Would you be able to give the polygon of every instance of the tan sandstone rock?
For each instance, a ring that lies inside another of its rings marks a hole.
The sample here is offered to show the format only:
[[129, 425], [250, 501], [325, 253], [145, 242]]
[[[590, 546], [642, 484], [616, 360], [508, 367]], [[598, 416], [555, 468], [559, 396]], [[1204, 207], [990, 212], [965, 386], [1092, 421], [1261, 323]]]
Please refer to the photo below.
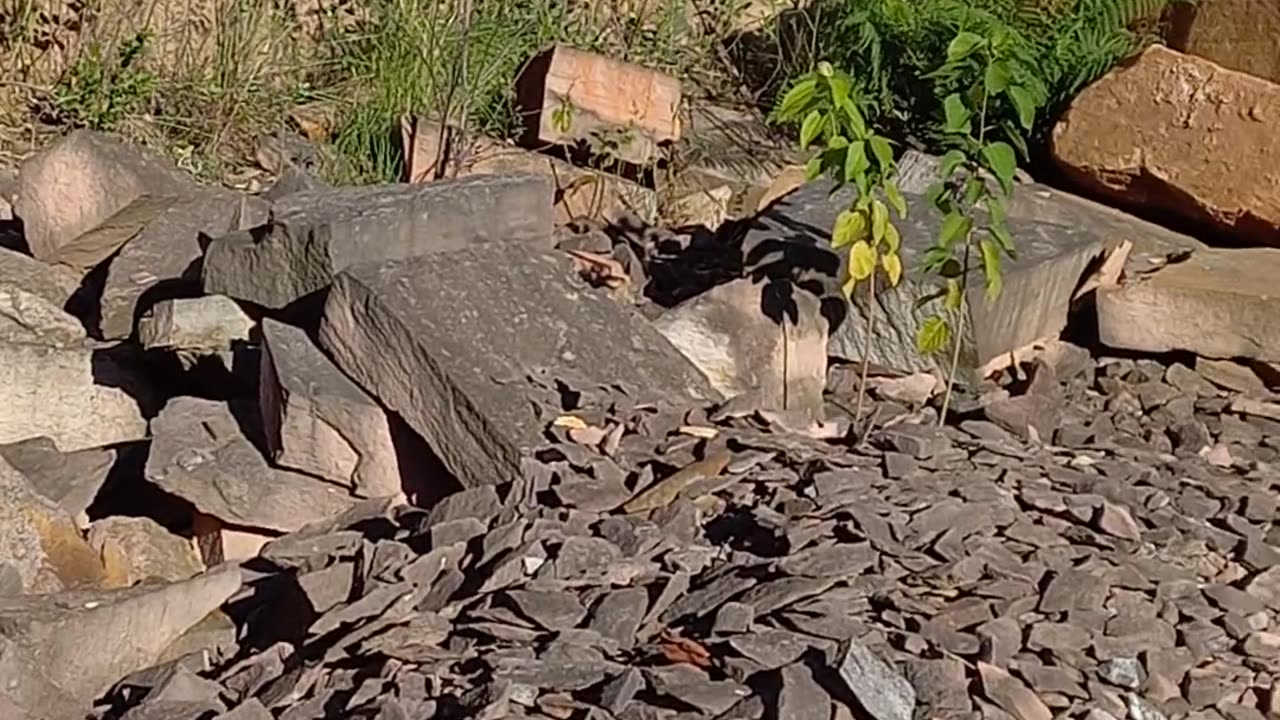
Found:
[[1171, 28], [1168, 37], [1170, 46], [1179, 51], [1205, 58], [1224, 67], [1280, 83], [1280, 4], [1273, 0], [1212, 0], [1212, 2], [1174, 3], [1170, 9]]
[[27, 592], [42, 593], [81, 587], [95, 587], [106, 577], [97, 553], [85, 542], [73, 518], [34, 490], [26, 478], [4, 460], [0, 458], [0, 562], [15, 569], [22, 581], [22, 589]]
[[1161, 213], [1200, 225], [1218, 237], [1263, 245], [1280, 245], [1280, 142], [1274, 130], [1280, 114], [1280, 86], [1158, 45], [1147, 49], [1136, 61], [1112, 71], [1079, 94], [1052, 133], [1052, 149], [1057, 164], [1078, 185], [1123, 207]]

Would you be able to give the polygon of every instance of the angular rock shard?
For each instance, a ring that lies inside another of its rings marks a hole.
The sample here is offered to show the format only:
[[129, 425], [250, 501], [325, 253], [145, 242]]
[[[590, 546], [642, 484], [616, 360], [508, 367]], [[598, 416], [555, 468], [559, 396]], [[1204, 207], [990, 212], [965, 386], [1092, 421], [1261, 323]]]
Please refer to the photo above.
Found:
[[138, 324], [138, 339], [146, 349], [169, 348], [196, 353], [209, 354], [229, 350], [234, 341], [247, 341], [255, 325], [254, 321], [229, 297], [217, 295], [211, 295], [198, 298], [163, 300], [144, 313]]
[[0, 635], [39, 667], [46, 679], [77, 701], [89, 703], [122, 677], [155, 663], [167, 646], [220, 605], [241, 587], [240, 569], [227, 566], [186, 581], [167, 585], [144, 585], [125, 590], [64, 593], [50, 596], [0, 598]]
[[232, 233], [214, 241], [207, 250], [203, 266], [203, 282], [206, 292], [223, 294], [278, 310], [329, 285], [337, 273], [351, 264], [408, 258], [427, 253], [459, 249], [473, 243], [510, 242], [551, 243], [553, 191], [547, 177], [523, 176], [481, 176], [423, 184], [311, 190], [289, 195], [274, 206], [271, 223], [248, 231]]
[[7, 445], [0, 445], [0, 456], [26, 478], [36, 492], [57, 504], [71, 517], [76, 518], [87, 510], [96, 497], [117, 457], [116, 450], [97, 448], [67, 453], [61, 452], [49, 437], [38, 437]]
[[1167, 214], [1203, 226], [1234, 240], [1275, 246], [1280, 225], [1280, 192], [1271, 158], [1278, 151], [1270, 114], [1280, 98], [1280, 86], [1156, 44], [1148, 48], [1136, 60], [1115, 69], [1078, 94], [1052, 133], [1052, 153], [1059, 167], [1079, 186], [1127, 207]]
[[57, 262], [62, 249], [83, 233], [99, 225], [142, 195], [184, 192], [194, 185], [191, 179], [158, 153], [125, 143], [114, 135], [79, 129], [62, 138], [43, 151], [25, 160], [19, 169], [19, 184], [14, 206], [16, 215], [22, 219], [28, 244], [34, 256], [48, 262]]
[[222, 403], [182, 396], [170, 401], [153, 422], [153, 441], [145, 472], [147, 479], [167, 492], [187, 500], [199, 511], [234, 525], [287, 532], [336, 515], [355, 502], [338, 487], [302, 474], [270, 468], [258, 450], [242, 433], [229, 407]]
[[814, 420], [821, 420], [827, 365], [827, 321], [822, 315], [818, 299], [801, 288], [784, 284], [755, 283], [745, 278], [720, 285], [669, 310], [656, 320], [654, 326], [704, 372], [714, 389], [729, 397], [757, 391], [761, 407], [770, 410], [795, 410], [805, 412]]
[[42, 436], [51, 438], [59, 450], [68, 452], [145, 439], [148, 424], [142, 416], [137, 400], [120, 387], [96, 383], [96, 378], [104, 374], [110, 361], [88, 349], [43, 347], [38, 345], [0, 343], [0, 443], [11, 443]]
[[394, 495], [402, 490], [401, 470], [387, 414], [378, 403], [335, 366], [301, 329], [268, 319], [263, 322], [264, 353], [261, 364], [260, 400], [269, 451], [276, 464], [351, 487], [357, 494], [368, 497]]
[[[1004, 260], [1004, 290], [998, 299], [988, 303], [980, 283], [970, 289], [961, 364], [972, 369], [1043, 338], [1056, 337], [1065, 326], [1072, 296], [1090, 263], [1106, 250], [1102, 239], [1088, 229], [1010, 217], [1008, 224], [1018, 250], [1018, 260]], [[823, 309], [839, 321], [830, 331], [829, 354], [846, 360], [861, 361], [866, 338], [866, 300], [858, 296], [847, 302], [839, 286], [847, 252], [838, 256], [828, 249], [831, 230], [838, 213], [849, 205], [854, 189], [844, 189], [830, 196], [831, 184], [816, 180], [780, 200], [756, 220], [742, 242], [746, 265], [755, 273], [781, 278], [798, 272], [802, 282], [821, 282]], [[917, 310], [916, 302], [939, 289], [932, 279], [909, 273], [895, 290], [877, 293], [876, 332], [871, 341], [869, 362], [903, 372], [934, 369], [936, 360], [917, 353], [914, 338], [920, 322], [931, 314], [938, 299]], [[904, 267], [918, 267], [918, 257], [936, 242], [941, 217], [922, 195], [907, 194], [908, 216], [899, 223]]]
[[1191, 351], [1203, 357], [1224, 359], [1241, 358], [1271, 362], [1280, 361], [1280, 326], [1276, 322], [1280, 308], [1280, 296], [1276, 292], [1276, 278], [1280, 276], [1280, 249], [1262, 248], [1201, 250], [1192, 254], [1189, 259], [1131, 279], [1118, 287], [1100, 290], [1097, 296], [1098, 328], [1101, 341], [1114, 348], [1159, 353], [1177, 350]]
[[465, 250], [376, 265], [353, 266], [338, 276], [326, 306], [319, 339], [341, 368], [420, 433], [464, 485], [498, 484], [520, 478], [520, 454], [538, 443], [546, 420], [535, 415], [529, 373], [542, 367], [547, 377], [570, 376], [583, 385], [627, 385], [643, 400], [680, 403], [718, 398], [701, 373], [642, 317], [570, 277], [568, 261], [558, 253], [518, 244], [490, 244]]
[[23, 590], [27, 592], [53, 592], [68, 588], [97, 586], [104, 578], [104, 570], [98, 555], [84, 540], [74, 520], [50, 501], [38, 495], [22, 475], [6, 462], [0, 459], [0, 561], [15, 569], [20, 577]]

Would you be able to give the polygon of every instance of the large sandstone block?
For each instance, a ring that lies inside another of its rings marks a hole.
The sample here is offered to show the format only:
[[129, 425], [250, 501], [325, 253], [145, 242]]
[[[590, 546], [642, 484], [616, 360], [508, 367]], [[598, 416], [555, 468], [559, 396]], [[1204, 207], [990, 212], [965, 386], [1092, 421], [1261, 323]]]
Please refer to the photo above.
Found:
[[517, 94], [526, 119], [525, 146], [535, 147], [545, 144], [572, 144], [615, 131], [625, 132], [626, 138], [611, 150], [616, 157], [629, 163], [646, 164], [659, 158], [659, 144], [679, 139], [681, 132], [679, 112], [682, 90], [678, 80], [653, 69], [561, 45], [532, 58], [517, 81]]
[[80, 278], [77, 274], [9, 249], [0, 247], [0, 286], [17, 287], [42, 298], [52, 305], [62, 308], [79, 287]]
[[357, 494], [367, 497], [396, 495], [403, 488], [400, 467], [387, 413], [323, 354], [302, 329], [268, 319], [263, 322], [263, 356], [261, 364], [260, 401], [269, 450], [276, 464], [351, 487]]
[[472, 243], [509, 242], [551, 243], [553, 192], [547, 178], [523, 175], [506, 177], [484, 176], [422, 184], [401, 184], [369, 187], [313, 190], [290, 194], [275, 205], [272, 222], [251, 231], [231, 233], [212, 242], [206, 251], [203, 267], [204, 290], [278, 309], [327, 287], [339, 271], [353, 264], [407, 258], [422, 254], [460, 248]]
[[25, 477], [0, 457], [0, 563], [16, 571], [21, 581], [21, 591], [36, 593], [49, 593], [71, 588], [97, 586], [106, 577], [98, 554], [85, 542], [74, 519], [51, 501], [39, 495]]
[[1193, 3], [1174, 3], [1170, 9], [1170, 30], [1167, 36], [1171, 48], [1204, 58], [1226, 68], [1243, 72], [1280, 84], [1280, 6], [1273, 0], [1213, 0]]
[[138, 401], [117, 383], [100, 385], [96, 379], [110, 372], [120, 372], [108, 359], [86, 348], [57, 348], [41, 345], [0, 343], [0, 443], [11, 443], [42, 436], [49, 437], [63, 453], [144, 439], [147, 434], [147, 423], [140, 411]]
[[[907, 272], [898, 288], [877, 293], [875, 336], [866, 338], [866, 298], [857, 292], [853, 302], [846, 301], [839, 287], [848, 251], [837, 256], [829, 248], [831, 230], [838, 213], [849, 206], [856, 190], [847, 187], [832, 195], [828, 180], [811, 182], [773, 204], [748, 230], [743, 245], [746, 261], [754, 272], [787, 276], [798, 270], [803, 281], [820, 284], [824, 311], [832, 321], [828, 353], [848, 361], [861, 361], [864, 346], [870, 344], [870, 362], [904, 372], [940, 369], [944, 358], [920, 356], [913, 342], [920, 322], [934, 312], [938, 300], [916, 309], [917, 300], [938, 290], [935, 280], [917, 273], [920, 256], [935, 244], [942, 217], [923, 196], [907, 193], [908, 217], [897, 223], [902, 237], [900, 252]], [[1012, 217], [1008, 224], [1018, 250], [1018, 260], [1004, 259], [1004, 289], [998, 300], [988, 303], [980, 282], [969, 289], [961, 363], [964, 368], [980, 368], [996, 358], [1045, 338], [1056, 338], [1065, 327], [1072, 298], [1090, 263], [1105, 251], [1106, 243], [1088, 227], [1047, 223]]]
[[535, 413], [530, 369], [541, 368], [552, 378], [559, 371], [582, 383], [621, 384], [633, 388], [641, 401], [688, 403], [718, 398], [701, 373], [643, 318], [571, 276], [568, 259], [556, 252], [519, 244], [487, 245], [389, 263], [352, 266], [338, 276], [325, 308], [319, 340], [342, 369], [404, 419], [433, 447], [448, 469], [466, 486], [507, 483], [518, 478], [521, 453], [538, 444], [547, 419]]
[[140, 319], [138, 325], [138, 340], [146, 349], [167, 348], [199, 354], [211, 354], [229, 350], [235, 341], [247, 341], [256, 324], [230, 297], [216, 295], [209, 295], [197, 298], [184, 298], [161, 301], [148, 310]]
[[1054, 160], [1074, 183], [1125, 208], [1147, 210], [1197, 224], [1225, 239], [1272, 246], [1280, 244], [1280, 143], [1274, 131], [1275, 118], [1280, 116], [1280, 86], [1158, 45], [1150, 47], [1136, 61], [1114, 70], [1077, 95], [1051, 135]]
[[191, 179], [158, 153], [126, 143], [114, 136], [87, 130], [77, 130], [60, 139], [43, 151], [25, 160], [19, 168], [19, 185], [14, 204], [15, 214], [22, 219], [28, 244], [35, 257], [55, 263], [62, 248], [83, 233], [94, 228], [144, 194], [167, 194], [187, 192], [194, 184]]
[[669, 310], [653, 322], [657, 329], [704, 372], [712, 386], [727, 397], [755, 392], [762, 409], [802, 411], [816, 421], [822, 421], [827, 365], [827, 321], [822, 315], [818, 299], [808, 292], [783, 284], [756, 283], [746, 278], [720, 285]]
[[228, 191], [202, 188], [170, 204], [128, 240], [111, 262], [101, 301], [100, 314], [100, 330], [104, 339], [123, 339], [132, 336], [138, 318], [159, 301], [198, 293], [200, 285], [200, 261], [204, 245], [211, 238], [265, 222], [269, 211], [265, 202]]
[[196, 510], [229, 524], [283, 532], [297, 530], [308, 523], [329, 518], [348, 508], [355, 501], [339, 487], [302, 474], [271, 468], [254, 444], [243, 434], [235, 416], [226, 404], [190, 397], [172, 399], [153, 421], [153, 440], [145, 471], [146, 479], [169, 493], [189, 501]]
[[1131, 279], [1117, 287], [1100, 289], [1097, 296], [1098, 327], [1100, 340], [1111, 347], [1146, 352], [1190, 351], [1209, 358], [1246, 358], [1268, 362], [1280, 362], [1280, 295], [1275, 291], [1280, 272], [1280, 249], [1254, 248], [1250, 249], [1214, 249], [1195, 252], [1186, 260]]
[[68, 453], [60, 451], [49, 437], [39, 437], [11, 444], [0, 445], [0, 456], [25, 477], [36, 492], [55, 503], [73, 518], [81, 519], [97, 496], [117, 458], [117, 453], [114, 449], [97, 448]]

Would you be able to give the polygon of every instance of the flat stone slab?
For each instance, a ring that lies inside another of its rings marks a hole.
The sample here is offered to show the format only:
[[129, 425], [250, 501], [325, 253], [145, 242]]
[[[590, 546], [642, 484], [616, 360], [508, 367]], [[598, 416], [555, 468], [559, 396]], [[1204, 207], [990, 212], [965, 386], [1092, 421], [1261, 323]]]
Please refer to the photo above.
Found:
[[402, 490], [401, 471], [388, 417], [381, 406], [328, 359], [302, 329], [269, 319], [263, 321], [264, 352], [261, 364], [260, 401], [269, 449], [275, 464], [352, 487], [356, 493], [368, 497], [394, 495]]
[[1207, 249], [1194, 252], [1188, 259], [1133, 278], [1117, 287], [1100, 289], [1097, 299], [1099, 337], [1104, 343], [1115, 348], [1148, 352], [1190, 351], [1207, 358], [1246, 358], [1268, 362], [1280, 362], [1280, 295], [1277, 291], [1277, 280], [1280, 276], [1280, 248], [1244, 248], [1236, 249]]
[[97, 448], [68, 453], [60, 451], [49, 437], [38, 437], [11, 444], [0, 445], [0, 456], [25, 477], [36, 492], [56, 503], [70, 516], [77, 517], [89, 508], [106, 479], [117, 457], [115, 449]]
[[631, 386], [640, 401], [684, 403], [720, 397], [695, 366], [642, 317], [572, 277], [568, 258], [556, 252], [517, 243], [492, 244], [377, 265], [361, 264], [339, 274], [327, 303], [319, 339], [340, 367], [423, 436], [463, 485], [498, 484], [518, 479], [521, 454], [538, 443], [549, 417], [539, 417], [531, 398], [533, 372], [553, 378], [572, 375], [572, 383]]
[[231, 233], [212, 242], [206, 253], [203, 268], [203, 289], [274, 309], [282, 308], [331, 284], [335, 274], [354, 263], [402, 259], [432, 252], [460, 249], [472, 243], [499, 242], [528, 242], [550, 246], [553, 221], [553, 190], [549, 178], [530, 175], [480, 176], [421, 184], [400, 184], [369, 187], [306, 190], [283, 197], [274, 207], [271, 223], [248, 231]]
[[179, 397], [169, 402], [152, 423], [153, 441], [145, 472], [146, 479], [168, 492], [191, 502], [197, 510], [233, 525], [286, 532], [298, 529], [309, 523], [330, 518], [351, 506], [354, 501], [339, 487], [302, 474], [271, 468], [259, 451], [243, 434], [227, 404], [189, 397]]
[[[995, 302], [987, 303], [981, 282], [971, 283], [961, 362], [967, 368], [977, 368], [997, 357], [1048, 337], [1056, 337], [1066, 324], [1070, 301], [1089, 264], [1107, 249], [1104, 240], [1090, 229], [1013, 217], [1007, 222], [1018, 251], [1018, 260], [1004, 259], [1004, 290]], [[848, 251], [838, 256], [829, 249], [830, 235], [837, 215], [851, 204], [857, 190], [848, 187], [830, 196], [831, 182], [822, 180], [809, 183], [778, 201], [756, 220], [743, 239], [743, 253], [749, 267], [761, 272], [780, 272], [793, 267], [821, 284], [824, 308], [838, 319], [830, 333], [829, 354], [846, 360], [860, 361], [866, 341], [866, 299], [856, 292], [852, 303], [845, 300], [839, 286]], [[939, 358], [922, 357], [915, 349], [916, 328], [941, 302], [936, 300], [917, 310], [915, 301], [941, 287], [931, 278], [922, 277], [917, 270], [921, 255], [935, 244], [942, 217], [922, 195], [906, 194], [909, 216], [897, 222], [902, 238], [900, 253], [907, 271], [897, 289], [877, 294], [876, 331], [870, 345], [870, 362], [904, 372], [938, 368]]]
[[102, 376], [110, 362], [86, 348], [58, 348], [29, 344], [0, 343], [0, 443], [11, 443], [42, 436], [52, 439], [60, 451], [68, 452], [145, 439], [148, 425], [141, 413], [137, 400], [119, 386], [98, 383], [95, 378]]

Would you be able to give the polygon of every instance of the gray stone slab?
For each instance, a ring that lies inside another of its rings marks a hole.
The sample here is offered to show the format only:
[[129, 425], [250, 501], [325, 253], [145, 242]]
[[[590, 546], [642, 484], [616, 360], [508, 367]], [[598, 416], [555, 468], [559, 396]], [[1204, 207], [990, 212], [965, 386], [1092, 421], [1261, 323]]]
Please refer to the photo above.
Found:
[[[1104, 238], [1084, 225], [1069, 226], [1012, 216], [1008, 223], [1018, 251], [1018, 260], [1004, 259], [1004, 291], [996, 301], [987, 304], [981, 281], [971, 283], [968, 296], [970, 306], [961, 361], [966, 368], [978, 367], [1001, 355], [1046, 337], [1056, 337], [1066, 324], [1070, 300], [1088, 265], [1106, 249]], [[790, 265], [821, 284], [824, 307], [840, 316], [842, 307], [848, 314], [830, 331], [829, 354], [853, 361], [861, 360], [864, 345], [867, 307], [864, 295], [856, 292], [853, 304], [844, 300], [839, 286], [847, 251], [838, 257], [828, 249], [831, 230], [839, 212], [848, 207], [857, 190], [848, 187], [830, 196], [831, 182], [819, 179], [780, 199], [756, 220], [743, 239], [743, 249], [748, 266], [762, 272], [774, 272]], [[920, 322], [933, 313], [940, 300], [915, 309], [916, 300], [940, 288], [934, 279], [922, 277], [918, 269], [923, 252], [935, 244], [942, 217], [922, 195], [907, 194], [908, 217], [897, 222], [902, 236], [901, 254], [906, 271], [898, 288], [877, 294], [876, 327], [870, 350], [870, 362], [902, 371], [933, 370], [942, 358], [921, 357], [915, 350], [915, 335]]]
[[554, 193], [548, 178], [529, 175], [505, 176], [481, 176], [422, 184], [400, 184], [369, 187], [305, 190], [285, 196], [273, 208], [273, 217], [267, 225], [219, 237], [207, 250], [203, 268], [204, 289], [277, 310], [328, 286], [338, 272], [352, 264], [409, 258], [426, 253], [460, 249], [477, 242], [528, 242], [551, 247]]
[[702, 374], [642, 317], [572, 277], [568, 257], [517, 243], [487, 244], [460, 251], [432, 254], [409, 260], [353, 266], [339, 275], [327, 303], [319, 340], [343, 369], [423, 436], [465, 486], [510, 482], [519, 477], [521, 452], [537, 446], [551, 417], [535, 411], [531, 373], [570, 379], [573, 385], [626, 386], [643, 402], [684, 403], [719, 399]]

